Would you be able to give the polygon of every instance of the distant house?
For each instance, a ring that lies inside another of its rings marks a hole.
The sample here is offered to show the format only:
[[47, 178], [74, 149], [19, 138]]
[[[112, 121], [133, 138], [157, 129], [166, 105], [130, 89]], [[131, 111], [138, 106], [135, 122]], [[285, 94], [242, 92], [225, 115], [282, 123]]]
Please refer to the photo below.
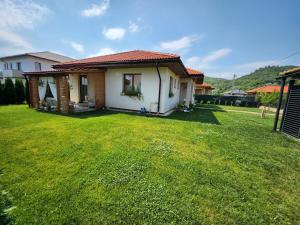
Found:
[[228, 91], [223, 94], [225, 96], [237, 96], [241, 97], [246, 96], [246, 92], [240, 89], [233, 89], [235, 90]]
[[46, 71], [53, 70], [52, 65], [59, 63], [62, 63], [67, 61], [74, 60], [74, 59], [55, 53], [47, 51], [42, 52], [26, 53], [23, 54], [0, 57], [0, 83], [4, 82], [5, 78], [11, 78], [15, 83], [15, 79], [24, 79], [23, 72]]
[[[256, 88], [246, 91], [247, 94], [250, 95], [256, 95], [258, 93], [270, 93], [268, 94], [276, 92], [278, 92], [279, 94], [280, 90], [280, 86], [267, 85], [265, 86], [264, 86]], [[284, 89], [284, 93], [287, 93], [288, 91], [288, 86], [285, 86]]]
[[106, 108], [116, 110], [147, 111], [165, 115], [171, 112], [180, 103], [184, 103], [188, 105], [194, 102], [195, 86], [196, 82], [202, 83], [204, 75], [201, 71], [186, 68], [179, 55], [158, 52], [138, 50], [130, 51], [78, 60], [57, 64], [52, 67], [57, 71], [35, 72], [24, 73], [29, 78], [30, 98], [30, 103], [31, 107], [48, 109], [47, 102], [51, 105], [51, 109], [64, 113]]
[[204, 95], [210, 95], [212, 94], [212, 90], [214, 90], [214, 86], [213, 88], [210, 84], [204, 82], [201, 84], [196, 84], [196, 87], [195, 94]]

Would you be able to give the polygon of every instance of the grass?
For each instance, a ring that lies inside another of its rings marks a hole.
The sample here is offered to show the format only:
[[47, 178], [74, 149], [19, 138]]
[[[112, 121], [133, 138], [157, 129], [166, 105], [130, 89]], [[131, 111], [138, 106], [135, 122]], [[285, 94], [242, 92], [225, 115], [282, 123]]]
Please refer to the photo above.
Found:
[[74, 116], [67, 116], [38, 112], [25, 106], [2, 106], [0, 110], [0, 174], [1, 191], [9, 198], [9, 209], [5, 215], [15, 224], [239, 224], [295, 224], [299, 222], [300, 164], [300, 143], [272, 131], [273, 117], [262, 119], [257, 115], [197, 109], [194, 113], [177, 112], [166, 118], [148, 117], [122, 113], [91, 113]]
[[[222, 105], [206, 104], [199, 104], [198, 107], [207, 108], [217, 109], [224, 110], [232, 110], [241, 111], [252, 112], [261, 113], [262, 111], [263, 110], [255, 107], [248, 107], [232, 106]], [[269, 111], [266, 112], [270, 114], [275, 114], [275, 112]]]

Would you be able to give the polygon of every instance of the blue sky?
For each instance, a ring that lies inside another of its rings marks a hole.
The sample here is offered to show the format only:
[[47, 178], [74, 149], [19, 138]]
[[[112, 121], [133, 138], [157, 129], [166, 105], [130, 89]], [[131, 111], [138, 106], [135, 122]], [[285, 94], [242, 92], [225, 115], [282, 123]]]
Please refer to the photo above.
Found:
[[0, 0], [0, 55], [8, 55], [31, 51], [54, 51], [75, 58], [80, 58], [129, 50], [138, 49], [172, 52], [181, 55], [183, 62], [188, 66], [201, 70], [208, 76], [231, 78], [234, 73], [240, 76], [266, 65], [300, 65], [300, 54], [281, 60], [285, 57], [300, 50], [300, 16], [299, 11], [300, 1], [296, 0], [248, 0], [209, 0], [205, 1], [197, 0], [188, 0], [184, 1], [170, 0], [159, 1], [153, 0], [93, 0], [89, 1], [85, 0]]

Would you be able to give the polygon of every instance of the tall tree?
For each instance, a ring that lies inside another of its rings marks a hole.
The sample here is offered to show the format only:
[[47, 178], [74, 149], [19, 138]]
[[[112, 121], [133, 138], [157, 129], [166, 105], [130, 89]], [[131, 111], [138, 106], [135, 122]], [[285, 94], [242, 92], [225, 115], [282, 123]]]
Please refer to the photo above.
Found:
[[25, 100], [25, 88], [22, 80], [18, 79], [15, 81], [15, 85], [16, 99], [16, 103], [20, 104], [24, 102]]
[[11, 78], [7, 78], [5, 79], [4, 92], [4, 102], [7, 104], [15, 104], [16, 102], [16, 98], [15, 87], [13, 82]]
[[3, 104], [4, 104], [4, 88], [2, 83], [0, 81], [0, 105]]

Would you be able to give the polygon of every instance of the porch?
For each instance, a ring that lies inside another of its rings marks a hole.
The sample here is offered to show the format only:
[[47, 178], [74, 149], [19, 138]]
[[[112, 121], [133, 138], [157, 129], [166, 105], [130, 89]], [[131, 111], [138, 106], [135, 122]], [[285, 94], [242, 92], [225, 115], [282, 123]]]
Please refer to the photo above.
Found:
[[36, 108], [41, 110], [62, 112], [62, 113], [91, 111], [104, 108], [105, 102], [105, 74], [104, 70], [96, 69], [98, 70], [72, 71], [48, 71], [25, 73], [26, 79], [29, 83], [30, 103], [30, 107]]

